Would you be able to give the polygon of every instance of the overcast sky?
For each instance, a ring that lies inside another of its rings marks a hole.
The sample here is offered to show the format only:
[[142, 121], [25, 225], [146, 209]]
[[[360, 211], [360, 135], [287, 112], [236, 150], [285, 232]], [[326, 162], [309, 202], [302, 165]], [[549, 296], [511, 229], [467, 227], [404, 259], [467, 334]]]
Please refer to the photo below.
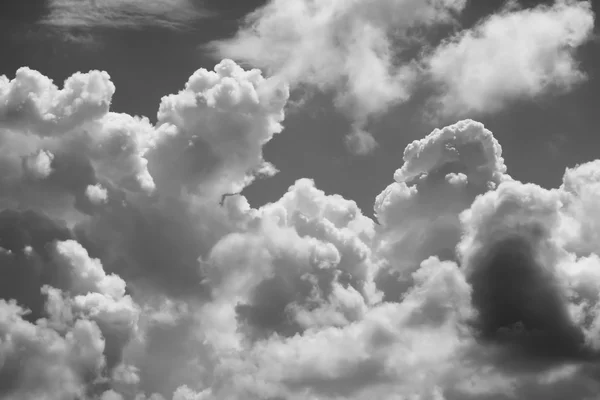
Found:
[[0, 3], [0, 262], [0, 399], [270, 400], [479, 400], [595, 400], [600, 392], [600, 159], [598, 133], [600, 122], [600, 42], [595, 19], [600, 3], [592, 0], [510, 0], [25, 0]]

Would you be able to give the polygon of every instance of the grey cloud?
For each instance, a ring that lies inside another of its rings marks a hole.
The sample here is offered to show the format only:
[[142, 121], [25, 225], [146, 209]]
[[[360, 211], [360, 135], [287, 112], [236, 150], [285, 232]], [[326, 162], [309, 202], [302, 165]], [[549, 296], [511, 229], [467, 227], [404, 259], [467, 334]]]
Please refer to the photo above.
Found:
[[44, 25], [62, 29], [79, 28], [87, 29], [100, 28], [129, 29], [138, 29], [150, 26], [177, 30], [186, 29], [189, 25], [211, 14], [201, 3], [191, 0], [87, 0], [83, 1], [63, 0], [49, 0], [47, 5], [49, 13], [40, 21]]
[[31, 311], [26, 317], [31, 323], [43, 316], [45, 299], [40, 290], [43, 285], [48, 285], [64, 287], [68, 276], [60, 273], [58, 266], [52, 260], [52, 244], [57, 240], [66, 240], [72, 237], [70, 230], [42, 214], [32, 211], [3, 210], [0, 214], [0, 246], [5, 250], [0, 255], [2, 262], [0, 285], [0, 298], [7, 301], [12, 299]]
[[[435, 131], [407, 146], [393, 182], [375, 200], [377, 222], [363, 214], [355, 202], [319, 190], [311, 179], [299, 179], [277, 201], [255, 208], [238, 192], [259, 177], [277, 172], [263, 157], [263, 146], [282, 131], [289, 88], [280, 82], [226, 60], [211, 70], [197, 70], [179, 92], [162, 98], [157, 122], [108, 111], [112, 85], [106, 80], [87, 95], [74, 90], [68, 99], [43, 76], [25, 70], [31, 88], [14, 89], [22, 77], [1, 83], [13, 93], [37, 93], [47, 102], [23, 101], [25, 111], [2, 123], [2, 206], [20, 204], [34, 211], [0, 211], [0, 298], [0, 355], [6, 362], [0, 372], [0, 395], [16, 400], [38, 397], [156, 400], [277, 399], [493, 399], [557, 396], [571, 389], [575, 400], [582, 400], [597, 387], [600, 316], [600, 260], [597, 243], [600, 164], [594, 162], [568, 169], [559, 188], [547, 189], [513, 180], [507, 173], [500, 144], [482, 124], [468, 119]], [[84, 83], [105, 75], [94, 73], [73, 78]], [[94, 111], [68, 114], [74, 103]], [[101, 103], [87, 104], [85, 98], [96, 98]], [[49, 113], [63, 116], [52, 123]]]

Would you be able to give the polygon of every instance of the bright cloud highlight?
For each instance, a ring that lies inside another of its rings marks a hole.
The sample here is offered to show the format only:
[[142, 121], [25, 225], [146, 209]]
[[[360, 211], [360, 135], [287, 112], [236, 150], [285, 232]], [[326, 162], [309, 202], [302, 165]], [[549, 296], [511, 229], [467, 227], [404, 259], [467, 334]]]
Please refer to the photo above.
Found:
[[575, 57], [576, 50], [591, 39], [595, 19], [589, 1], [558, 0], [553, 6], [540, 5], [532, 9], [512, 9], [508, 7], [502, 12], [489, 17], [471, 29], [461, 32], [441, 44], [427, 60], [430, 72], [434, 80], [446, 86], [446, 92], [441, 96], [442, 112], [450, 115], [475, 113], [492, 113], [504, 108], [509, 101], [522, 98], [534, 98], [547, 93], [568, 91], [574, 85], [585, 80], [586, 76], [580, 69]]

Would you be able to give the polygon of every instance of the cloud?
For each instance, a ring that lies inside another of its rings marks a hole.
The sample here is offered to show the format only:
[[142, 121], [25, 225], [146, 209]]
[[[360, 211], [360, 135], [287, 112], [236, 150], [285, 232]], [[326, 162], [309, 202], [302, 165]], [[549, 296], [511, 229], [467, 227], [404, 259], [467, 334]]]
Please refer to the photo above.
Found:
[[381, 271], [378, 280], [385, 288], [386, 298], [397, 300], [411, 275], [423, 259], [434, 255], [443, 259], [455, 260], [454, 248], [462, 233], [459, 216], [461, 212], [468, 208], [477, 196], [495, 187], [501, 182], [509, 179], [502, 155], [502, 148], [491, 132], [480, 123], [469, 119], [444, 128], [435, 130], [423, 139], [414, 141], [407, 146], [404, 152], [404, 164], [394, 174], [394, 181], [376, 197], [374, 210], [379, 223], [377, 239], [378, 253], [385, 254], [389, 261], [387, 267]]
[[225, 59], [212, 70], [198, 69], [177, 93], [164, 96], [159, 105], [157, 123], [109, 110], [114, 87], [106, 73], [96, 71], [71, 77], [61, 89], [38, 72], [24, 69], [13, 79], [1, 78], [0, 129], [0, 208], [0, 397], [15, 400], [44, 397], [116, 400], [317, 399], [323, 400], [410, 399], [425, 400], [565, 398], [583, 400], [599, 393], [600, 267], [599, 229], [600, 163], [595, 161], [567, 169], [560, 187], [548, 189], [514, 180], [508, 173], [500, 143], [482, 123], [467, 119], [436, 130], [407, 146], [391, 184], [375, 199], [375, 219], [368, 218], [352, 200], [320, 190], [312, 179], [297, 179], [278, 200], [253, 208], [240, 192], [257, 178], [278, 171], [263, 156], [263, 146], [283, 130], [289, 88], [279, 80]]
[[[590, 185], [597, 185], [592, 173], [596, 163], [591, 162], [566, 171], [561, 188], [548, 190], [532, 184], [524, 184], [516, 181], [500, 183], [500, 187], [477, 198], [469, 209], [460, 216], [464, 226], [464, 236], [458, 246], [458, 254], [473, 292], [472, 301], [478, 316], [473, 320], [474, 333], [484, 344], [494, 350], [487, 354], [504, 374], [517, 380], [516, 393], [549, 393], [553, 387], [562, 392], [575, 387], [597, 368], [600, 355], [596, 339], [598, 323], [598, 290], [593, 275], [598, 259], [596, 253], [588, 251], [577, 251], [573, 243], [586, 243], [581, 235], [583, 221], [574, 215], [592, 199], [575, 190], [578, 180], [587, 178]], [[548, 374], [566, 367], [568, 374], [553, 379], [532, 381], [526, 376], [546, 370]], [[588, 398], [599, 383], [592, 379], [572, 393], [578, 398]]]
[[208, 331], [218, 342], [219, 347], [237, 347], [241, 345], [237, 324], [252, 338], [261, 339], [275, 333], [286, 337], [310, 328], [332, 325], [346, 325], [361, 317], [367, 305], [377, 301], [379, 296], [372, 281], [377, 265], [368, 247], [373, 233], [373, 222], [362, 214], [354, 203], [337, 196], [328, 196], [315, 188], [311, 180], [299, 180], [278, 203], [268, 205], [259, 211], [256, 229], [244, 234], [236, 233], [223, 237], [213, 248], [206, 266], [207, 279], [213, 289], [214, 303], [206, 308], [206, 319], [213, 320], [215, 333]]
[[513, 101], [536, 98], [544, 94], [566, 92], [586, 79], [586, 73], [579, 68], [576, 51], [591, 38], [594, 25], [594, 15], [589, 1], [556, 0], [553, 5], [539, 5], [525, 10], [512, 1], [498, 12], [479, 20], [474, 27], [461, 30], [437, 43], [433, 38], [439, 35], [440, 27], [457, 26], [459, 15], [466, 6], [466, 0], [444, 0], [326, 1], [318, 2], [273, 0], [247, 15], [244, 23], [233, 38], [212, 43], [219, 55], [229, 57], [263, 69], [267, 74], [289, 83], [299, 91], [308, 87], [333, 95], [336, 107], [351, 120], [352, 127], [345, 142], [351, 152], [364, 155], [376, 148], [376, 142], [366, 128], [373, 119], [396, 105], [407, 102], [417, 92], [428, 86], [435, 92], [426, 99], [438, 116], [462, 116], [498, 112]]
[[144, 27], [159, 27], [171, 29], [184, 29], [200, 19], [207, 16], [208, 12], [197, 2], [189, 0], [59, 0], [50, 0], [48, 6], [49, 12], [47, 16], [41, 20], [42, 24], [63, 29], [80, 28], [86, 29], [97, 28], [138, 29]]
[[[0, 296], [15, 299], [25, 306], [36, 307], [29, 324], [45, 316], [44, 324], [61, 338], [79, 321], [88, 321], [98, 327], [103, 343], [103, 364], [92, 381], [103, 381], [99, 385], [84, 382], [78, 387], [98, 390], [109, 385], [115, 389], [105, 391], [105, 397], [120, 393], [137, 395], [139, 390], [156, 388], [168, 397], [186, 381], [181, 375], [191, 374], [190, 385], [196, 380], [195, 369], [164, 361], [163, 349], [179, 333], [183, 346], [169, 348], [171, 358], [178, 352], [185, 363], [193, 349], [192, 332], [198, 325], [191, 319], [192, 299], [206, 297], [197, 260], [207, 254], [214, 241], [238, 224], [244, 224], [247, 201], [239, 199], [227, 199], [223, 208], [218, 204], [222, 194], [232, 190], [240, 190], [258, 175], [277, 171], [262, 159], [261, 146], [281, 130], [282, 110], [287, 98], [287, 87], [264, 79], [258, 70], [245, 71], [227, 59], [213, 71], [199, 70], [190, 80], [185, 90], [163, 100], [157, 126], [145, 119], [107, 111], [114, 88], [107, 73], [77, 74], [66, 81], [64, 89], [59, 89], [48, 79], [35, 71], [23, 70], [12, 80], [2, 77], [4, 101], [0, 113], [11, 117], [2, 119], [4, 163], [2, 200], [4, 207], [19, 206], [44, 211], [50, 218], [65, 221], [64, 234], [34, 222], [30, 231], [14, 236], [27, 226], [8, 209], [3, 250], [5, 283]], [[125, 379], [123, 373], [112, 373], [130, 367], [129, 359], [144, 367], [136, 379]], [[179, 296], [186, 299], [180, 312], [167, 305], [180, 303]], [[201, 154], [212, 154], [203, 164], [194, 164]], [[86, 87], [89, 78], [101, 80]], [[19, 290], [20, 279], [28, 291]]]
[[[125, 281], [114, 275], [106, 275], [99, 260], [89, 258], [87, 252], [78, 242], [71, 240], [49, 240], [48, 234], [59, 238], [60, 230], [52, 226], [50, 222], [33, 213], [9, 215], [3, 222], [3, 230], [15, 227], [13, 220], [18, 217], [23, 225], [29, 221], [29, 229], [13, 232], [19, 234], [30, 233], [33, 237], [33, 244], [7, 255], [8, 260], [3, 260], [4, 267], [17, 266], [26, 270], [18, 272], [23, 278], [15, 280], [15, 275], [3, 270], [3, 282], [22, 285], [15, 290], [8, 286], [3, 286], [0, 295], [0, 335], [3, 366], [0, 376], [0, 392], [3, 398], [14, 399], [39, 397], [62, 398], [80, 397], [95, 391], [106, 368], [112, 368], [120, 359], [123, 348], [135, 333], [138, 309], [131, 297], [125, 294]], [[23, 308], [20, 304], [35, 306], [34, 311]], [[44, 311], [40, 309], [40, 299], [44, 304]], [[10, 214], [6, 209], [2, 214]]]
[[360, 128], [351, 137], [351, 148], [363, 152], [374, 146], [368, 145], [372, 140], [360, 133], [370, 116], [383, 112], [391, 105], [406, 101], [412, 92], [418, 74], [418, 65], [402, 54], [421, 41], [412, 31], [416, 28], [428, 27], [452, 22], [453, 13], [463, 9], [466, 2], [462, 0], [438, 0], [418, 1], [414, 0], [356, 1], [325, 1], [321, 2], [273, 0], [247, 16], [245, 23], [234, 38], [216, 43], [217, 51], [222, 55], [246, 62], [266, 70], [270, 74], [291, 83], [293, 87], [312, 85], [324, 91], [334, 91], [337, 106], [347, 114]]
[[178, 177], [177, 185], [183, 185], [188, 190], [199, 190], [198, 183], [203, 182], [203, 192], [213, 185], [217, 197], [224, 193], [236, 193], [251, 182], [257, 175], [275, 173], [275, 169], [262, 158], [262, 146], [282, 130], [283, 110], [289, 96], [287, 85], [279, 83], [274, 79], [265, 79], [257, 68], [246, 71], [230, 60], [224, 60], [215, 67], [214, 71], [198, 70], [190, 77], [183, 90], [178, 93], [162, 97], [158, 112], [158, 127], [170, 136], [151, 155], [164, 170], [153, 171], [166, 190], [173, 175]]
[[359, 155], [365, 155], [370, 153], [377, 147], [377, 143], [374, 137], [368, 132], [360, 128], [356, 128], [353, 132], [346, 136], [346, 145], [349, 150], [353, 153]]
[[34, 178], [41, 179], [47, 178], [52, 172], [52, 162], [55, 156], [49, 151], [45, 150], [41, 150], [23, 159], [25, 164], [24, 169], [31, 174]]
[[[534, 185], [523, 185], [519, 183], [508, 183], [500, 186], [497, 191], [478, 199], [464, 217], [476, 227], [462, 244], [470, 250], [464, 251], [465, 265], [474, 290], [473, 302], [481, 314], [479, 331], [485, 339], [505, 343], [527, 359], [546, 358], [547, 362], [577, 359], [586, 359], [584, 333], [575, 323], [568, 311], [568, 299], [558, 275], [558, 262], [563, 255], [561, 249], [551, 241], [553, 232], [558, 226], [561, 206], [558, 192], [549, 192]], [[495, 204], [489, 208], [490, 197], [494, 197]]]
[[490, 16], [477, 23], [473, 28], [465, 30], [446, 40], [427, 57], [428, 71], [435, 82], [444, 85], [444, 91], [439, 100], [442, 106], [441, 112], [450, 115], [465, 115], [469, 113], [494, 113], [511, 101], [523, 98], [533, 98], [550, 93], [560, 93], [585, 80], [586, 74], [580, 70], [576, 57], [576, 50], [591, 39], [595, 20], [590, 1], [558, 0], [552, 5], [541, 5], [528, 9], [506, 7], [500, 12]]
[[95, 204], [106, 203], [108, 198], [108, 194], [106, 189], [99, 184], [94, 185], [88, 185], [85, 192], [86, 195], [91, 202]]
[[[436, 392], [435, 381], [448, 370], [449, 356], [462, 346], [453, 323], [464, 312], [469, 313], [469, 289], [454, 263], [441, 264], [436, 258], [423, 262], [423, 268], [415, 279], [419, 282], [402, 303], [384, 303], [371, 308], [354, 323], [337, 326], [325, 326], [288, 337], [274, 335], [250, 348], [242, 358], [221, 356], [222, 371], [226, 373], [227, 385], [211, 387], [215, 397], [300, 398], [304, 395], [313, 398], [363, 398], [384, 397], [389, 394], [430, 397]], [[427, 352], [427, 344], [434, 339], [439, 346], [437, 351]], [[449, 299], [444, 294], [445, 290], [458, 295]], [[432, 326], [430, 330], [422, 325]]]
[[86, 386], [92, 383], [94, 378], [102, 368], [104, 363], [103, 353], [104, 347], [104, 340], [98, 328], [93, 322], [80, 320], [63, 335], [41, 323], [33, 324], [22, 319], [26, 311], [13, 302], [0, 301], [0, 336], [3, 344], [2, 349], [3, 367], [0, 376], [0, 392], [3, 398], [11, 399], [40, 398], [72, 398], [84, 395], [87, 390]]
[[107, 189], [118, 188], [131, 192], [153, 192], [155, 184], [147, 169], [146, 152], [155, 145], [161, 133], [152, 126], [147, 118], [140, 118], [108, 111], [115, 89], [107, 72], [91, 71], [87, 73], [77, 73], [67, 79], [62, 88], [58, 88], [52, 81], [38, 72], [22, 67], [11, 81], [5, 76], [0, 77], [0, 91], [3, 138], [0, 143], [3, 153], [0, 161], [4, 167], [0, 179], [3, 190], [0, 202], [9, 207], [18, 204], [24, 207], [42, 206], [56, 215], [66, 212], [70, 213], [69, 219], [75, 218], [71, 211], [74, 202], [79, 212], [90, 213], [89, 200], [85, 194], [88, 186], [102, 183]]
[[50, 136], [54, 134], [67, 132], [84, 121], [92, 121], [105, 114], [108, 110], [115, 87], [107, 73], [98, 71], [91, 71], [87, 74], [77, 73], [73, 75], [66, 80], [62, 89], [57, 88], [51, 80], [38, 72], [26, 67], [18, 69], [14, 79], [10, 80], [4, 74], [0, 78], [0, 97], [2, 101], [2, 109], [0, 114], [4, 126], [12, 126], [22, 124], [19, 128], [33, 131], [42, 136]]
[[23, 212], [7, 209], [3, 209], [0, 213], [0, 245], [5, 250], [0, 256], [2, 260], [2, 279], [0, 283], [0, 296], [6, 300], [14, 299], [31, 311], [27, 316], [31, 321], [35, 321], [42, 316], [46, 299], [39, 290], [43, 285], [51, 285], [55, 287], [65, 287], [68, 279], [68, 274], [62, 274], [57, 265], [51, 262], [51, 245], [57, 240], [67, 240], [72, 238], [72, 234], [64, 224], [49, 218], [40, 212], [32, 211]]

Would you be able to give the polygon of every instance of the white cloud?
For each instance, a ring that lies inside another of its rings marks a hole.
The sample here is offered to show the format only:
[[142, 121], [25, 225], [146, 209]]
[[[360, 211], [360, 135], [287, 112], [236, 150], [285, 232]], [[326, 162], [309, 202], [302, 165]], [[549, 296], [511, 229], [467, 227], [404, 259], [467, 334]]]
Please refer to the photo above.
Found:
[[[106, 400], [198, 400], [270, 398], [335, 400], [400, 399], [431, 400], [563, 398], [582, 400], [598, 392], [600, 384], [593, 376], [600, 345], [600, 267], [599, 229], [600, 163], [595, 161], [566, 170], [561, 187], [551, 190], [513, 180], [507, 173], [499, 141], [480, 123], [468, 119], [437, 130], [407, 146], [393, 182], [375, 199], [376, 222], [363, 214], [355, 202], [318, 189], [312, 179], [298, 179], [278, 200], [254, 209], [243, 195], [221, 196], [242, 190], [258, 176], [272, 175], [277, 169], [263, 158], [263, 146], [282, 130], [288, 87], [225, 59], [212, 70], [197, 70], [179, 92], [162, 98], [157, 123], [108, 110], [114, 87], [105, 73], [78, 74], [61, 90], [39, 73], [23, 69], [14, 80], [2, 79], [1, 128], [0, 222], [0, 336], [0, 397], [10, 399], [91, 397]], [[30, 179], [32, 171], [49, 171], [43, 179]], [[18, 205], [34, 211], [13, 211]]]
[[10, 80], [4, 75], [0, 76], [0, 104], [2, 104], [0, 115], [3, 125], [13, 126], [19, 123], [23, 129], [31, 130], [42, 136], [50, 136], [67, 132], [82, 122], [96, 119], [104, 115], [108, 110], [115, 87], [106, 72], [92, 71], [86, 74], [76, 73], [66, 80], [62, 89], [57, 88], [53, 81], [40, 73], [27, 67], [18, 69], [14, 79]]
[[465, 115], [471, 113], [494, 113], [514, 99], [531, 98], [550, 93], [566, 91], [586, 78], [585, 72], [581, 71], [575, 56], [577, 49], [591, 38], [594, 25], [594, 15], [591, 2], [575, 0], [556, 0], [553, 6], [541, 5], [528, 9], [507, 8], [480, 21], [475, 27], [460, 32], [440, 45], [426, 60], [429, 72], [434, 80], [444, 86], [444, 92], [440, 99], [443, 113]]
[[99, 184], [94, 185], [88, 185], [86, 189], [85, 193], [89, 200], [94, 204], [101, 204], [106, 202], [108, 198], [108, 193], [106, 189]]
[[97, 27], [126, 28], [137, 28], [147, 26], [155, 26], [173, 29], [182, 29], [208, 15], [202, 3], [191, 0], [50, 0], [48, 5], [49, 13], [41, 22], [54, 27], [67, 28], [93, 28]]
[[64, 266], [63, 268], [71, 273], [73, 280], [71, 284], [71, 290], [78, 294], [86, 294], [96, 292], [109, 295], [114, 298], [119, 298], [125, 296], [125, 282], [119, 277], [115, 275], [107, 275], [103, 269], [100, 260], [90, 258], [87, 251], [75, 240], [56, 242], [55, 253], [56, 261], [60, 264]]
[[36, 153], [24, 158], [25, 168], [34, 178], [39, 179], [43, 179], [48, 177], [52, 172], [52, 160], [54, 159], [54, 155], [48, 151], [41, 150]]
[[[597, 335], [600, 324], [598, 315], [599, 288], [596, 274], [599, 258], [587, 245], [586, 235], [581, 235], [585, 221], [595, 220], [595, 214], [587, 214], [583, 219], [580, 211], [587, 202], [596, 200], [573, 188], [579, 187], [576, 180], [584, 177], [593, 188], [597, 183], [594, 161], [567, 171], [561, 188], [548, 190], [532, 184], [525, 184], [514, 181], [501, 183], [498, 188], [477, 198], [469, 209], [462, 214], [463, 237], [457, 248], [460, 260], [473, 291], [473, 304], [479, 315], [475, 323], [482, 343], [503, 348], [503, 353], [490, 353], [502, 370], [495, 375], [511, 378], [516, 397], [522, 398], [529, 389], [541, 394], [571, 390], [576, 398], [587, 398], [582, 389], [575, 389], [581, 380], [585, 381], [587, 373], [579, 369], [589, 360], [597, 360], [599, 355]], [[527, 376], [540, 368], [540, 362], [549, 379], [533, 380]], [[552, 372], [565, 367], [568, 373], [551, 380]], [[588, 382], [589, 387], [598, 388], [598, 382]]]
[[12, 81], [5, 76], [0, 77], [0, 107], [1, 125], [4, 132], [0, 145], [3, 151], [0, 159], [4, 167], [0, 179], [0, 184], [4, 188], [1, 201], [8, 207], [17, 203], [24, 207], [43, 206], [59, 213], [71, 208], [73, 200], [80, 207], [88, 185], [95, 185], [98, 178], [108, 184], [132, 191], [152, 192], [154, 183], [147, 170], [147, 162], [143, 155], [154, 145], [159, 134], [147, 119], [108, 112], [115, 88], [107, 72], [91, 71], [87, 73], [77, 73], [67, 79], [62, 88], [57, 87], [51, 80], [38, 72], [27, 68], [20, 68]]
[[[345, 1], [331, 0], [315, 2], [303, 0], [274, 0], [248, 15], [244, 26], [233, 39], [217, 43], [220, 54], [250, 63], [265, 70], [270, 74], [291, 83], [294, 88], [305, 84], [313, 85], [322, 90], [335, 92], [337, 105], [357, 124], [359, 133], [370, 116], [383, 112], [391, 105], [408, 100], [418, 74], [418, 65], [401, 54], [415, 44], [416, 37], [410, 29], [451, 22], [453, 12], [462, 10], [466, 2], [462, 0], [386, 0], [382, 1], [360, 0]], [[365, 135], [354, 133], [352, 143], [362, 144], [357, 149], [364, 151], [373, 146], [365, 146]]]
[[[43, 293], [48, 327], [62, 335], [81, 320], [96, 323], [106, 343], [104, 354], [109, 376], [97, 376], [113, 382], [115, 392], [107, 391], [104, 396], [119, 394], [146, 396], [140, 390], [153, 386], [170, 398], [174, 390], [186, 382], [184, 374], [197, 379], [196, 368], [168, 361], [153, 349], [162, 349], [179, 331], [183, 345], [178, 356], [186, 362], [196, 344], [189, 338], [196, 327], [185, 310], [180, 318], [166, 308], [167, 317], [157, 322], [147, 307], [166, 291], [182, 293], [181, 282], [188, 286], [185, 296], [203, 297], [197, 259], [206, 254], [213, 241], [244, 217], [247, 202], [229, 198], [223, 208], [219, 206], [220, 195], [230, 189], [241, 189], [252, 180], [254, 175], [274, 173], [277, 169], [263, 160], [261, 146], [281, 129], [282, 110], [287, 98], [287, 88], [262, 78], [259, 71], [244, 71], [232, 62], [224, 61], [215, 72], [200, 70], [190, 80], [188, 87], [178, 95], [165, 98], [158, 127], [154, 126], [147, 119], [107, 112], [114, 89], [106, 73], [77, 74], [65, 82], [65, 89], [58, 89], [49, 79], [34, 71], [22, 69], [12, 81], [3, 76], [1, 113], [11, 117], [1, 119], [3, 164], [11, 168], [3, 170], [3, 204], [31, 207], [68, 222], [87, 243], [96, 242], [95, 251], [103, 260], [91, 256], [87, 249], [68, 235], [57, 242], [20, 233], [20, 224], [11, 224], [9, 215], [3, 223], [9, 237], [16, 234], [19, 253], [34, 240], [26, 269], [18, 268], [21, 261], [7, 254], [15, 268], [6, 270], [29, 273], [45, 267]], [[54, 155], [51, 174], [44, 181], [28, 180], [23, 170], [27, 165], [23, 158], [43, 151]], [[144, 366], [136, 379], [123, 381], [123, 374], [111, 374], [110, 370], [126, 362], [125, 356]], [[111, 201], [101, 208], [89, 208], [90, 187], [98, 189], [96, 194], [111, 193]], [[205, 160], [206, 176], [202, 177], [203, 168], [186, 170], [203, 151], [214, 153], [214, 157]], [[125, 292], [125, 281], [119, 275], [105, 272], [105, 266], [132, 280], [128, 288], [136, 293], [136, 300]], [[32, 230], [40, 229], [41, 238], [50, 233], [41, 220]], [[196, 137], [201, 138], [194, 152], [187, 151], [187, 144]], [[163, 340], [161, 331], [172, 325], [171, 334]], [[41, 291], [38, 279], [32, 281], [33, 290]], [[149, 391], [146, 398], [157, 399], [159, 395]], [[99, 78], [100, 82], [89, 86], [85, 82]], [[185, 101], [189, 96], [199, 101], [191, 103]], [[26, 292], [19, 297], [29, 303]], [[148, 283], [161, 290], [148, 290]]]
[[[164, 186], [163, 190], [188, 190], [197, 191], [199, 183], [203, 183], [201, 189], [204, 196], [219, 198], [223, 193], [238, 193], [259, 174], [276, 173], [272, 165], [265, 162], [262, 156], [262, 146], [283, 129], [281, 123], [284, 117], [283, 109], [289, 96], [288, 86], [273, 79], [265, 79], [258, 69], [245, 70], [230, 60], [223, 60], [211, 71], [200, 69], [191, 76], [183, 89], [178, 93], [162, 97], [158, 112], [158, 129], [168, 136], [150, 156], [150, 163], [161, 164], [155, 168], [153, 174]], [[172, 188], [173, 183], [180, 186]], [[173, 182], [174, 175], [178, 179]]]
[[206, 332], [217, 348], [238, 348], [241, 344], [238, 325], [254, 339], [267, 337], [276, 332], [285, 336], [323, 325], [346, 325], [360, 318], [367, 305], [378, 302], [380, 297], [372, 283], [377, 266], [370, 249], [374, 222], [362, 215], [356, 204], [337, 196], [328, 196], [316, 189], [310, 180], [300, 180], [276, 203], [267, 205], [258, 211], [259, 216], [255, 223], [256, 228], [246, 233], [235, 233], [225, 237], [214, 246], [206, 266], [207, 279], [213, 289], [214, 303], [206, 307], [206, 320], [214, 321]]
[[81, 319], [63, 335], [45, 326], [43, 320], [35, 324], [24, 321], [25, 311], [13, 302], [0, 301], [0, 332], [3, 367], [0, 373], [0, 381], [8, 383], [9, 392], [3, 388], [3, 397], [10, 399], [45, 398], [70, 398], [84, 395], [87, 386], [93, 382], [89, 379], [98, 376], [104, 364], [104, 339], [95, 323]]
[[461, 235], [460, 213], [469, 207], [477, 195], [484, 193], [509, 177], [502, 156], [502, 148], [491, 132], [480, 123], [470, 120], [465, 120], [444, 128], [435, 130], [423, 139], [414, 141], [407, 146], [404, 152], [404, 163], [394, 174], [394, 181], [376, 197], [374, 210], [379, 224], [377, 250], [390, 259], [388, 272], [382, 272], [379, 279], [387, 282], [386, 297], [398, 298], [404, 288], [390, 283], [397, 277], [404, 282], [424, 258], [436, 256], [446, 259], [455, 259], [454, 248]]
[[[402, 303], [386, 303], [375, 306], [354, 323], [338, 327], [328, 326], [308, 330], [301, 334], [284, 338], [273, 334], [268, 340], [259, 342], [244, 355], [236, 356], [221, 356], [221, 370], [227, 374], [226, 382], [234, 382], [212, 388], [217, 398], [230, 396], [236, 399], [251, 397], [317, 398], [330, 399], [341, 398], [364, 399], [372, 398], [393, 399], [401, 395], [427, 399], [436, 392], [435, 382], [449, 372], [452, 355], [463, 346], [454, 324], [463, 312], [469, 313], [469, 289], [455, 264], [451, 263], [444, 264], [435, 259], [425, 261], [417, 279], [418, 283]], [[436, 346], [435, 350], [429, 345], [434, 342]]]
[[457, 24], [453, 17], [464, 9], [466, 0], [432, 0], [428, 1], [396, 0], [375, 1], [365, 0], [342, 1], [272, 0], [247, 16], [245, 23], [233, 38], [213, 43], [219, 54], [249, 63], [265, 70], [267, 74], [290, 83], [293, 88], [313, 87], [326, 93], [333, 93], [336, 105], [353, 123], [346, 141], [350, 151], [364, 155], [377, 147], [374, 138], [365, 130], [372, 118], [386, 111], [392, 106], [407, 101], [419, 87], [431, 80], [440, 93], [428, 100], [435, 106], [435, 114], [467, 116], [476, 113], [494, 113], [516, 100], [534, 98], [545, 94], [566, 92], [587, 78], [578, 65], [576, 51], [591, 38], [594, 25], [594, 16], [589, 0], [556, 0], [554, 4], [521, 9], [512, 1], [499, 12], [482, 19], [472, 28], [461, 30], [438, 45], [426, 42], [427, 35], [440, 25]]

